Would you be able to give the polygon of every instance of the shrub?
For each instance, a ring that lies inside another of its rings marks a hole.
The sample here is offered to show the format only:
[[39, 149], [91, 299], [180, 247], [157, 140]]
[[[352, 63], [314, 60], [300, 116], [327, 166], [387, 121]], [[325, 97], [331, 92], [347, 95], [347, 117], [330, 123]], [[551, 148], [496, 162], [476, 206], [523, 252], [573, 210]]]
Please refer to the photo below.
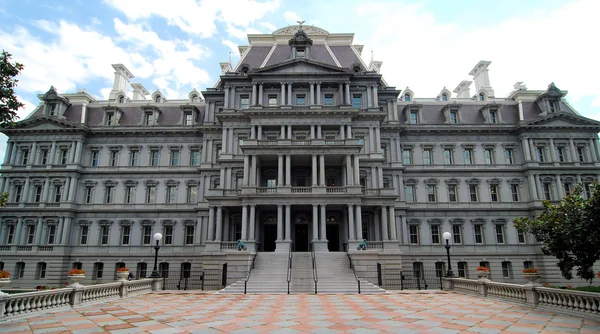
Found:
[[522, 272], [526, 274], [539, 274], [539, 269], [537, 268], [525, 268], [527, 269], [523, 269]]
[[600, 286], [582, 286], [578, 287], [575, 287], [574, 290], [590, 292], [600, 293]]
[[10, 273], [4, 270], [1, 270], [0, 273], [0, 278], [6, 279], [10, 278]]
[[481, 266], [479, 266], [479, 267], [475, 269], [478, 271], [482, 271], [489, 272], [489, 268]]
[[80, 269], [74, 269], [76, 268], [72, 269], [68, 272], [68, 275], [85, 275], [86, 272], [85, 271]]
[[122, 268], [118, 268], [117, 271], [118, 272], [129, 272], [130, 270], [126, 267], [120, 267]]

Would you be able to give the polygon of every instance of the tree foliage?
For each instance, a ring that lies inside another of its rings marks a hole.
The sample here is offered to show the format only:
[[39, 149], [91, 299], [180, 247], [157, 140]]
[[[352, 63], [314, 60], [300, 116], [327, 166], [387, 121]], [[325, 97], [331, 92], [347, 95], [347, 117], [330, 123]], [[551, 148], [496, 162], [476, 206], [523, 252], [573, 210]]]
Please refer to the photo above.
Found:
[[579, 186], [575, 187], [572, 193], [558, 204], [554, 205], [547, 201], [543, 202], [543, 211], [533, 220], [527, 217], [516, 218], [513, 223], [518, 230], [533, 234], [538, 242], [542, 243], [543, 254], [555, 256], [558, 260], [557, 264], [563, 277], [570, 280], [573, 276], [571, 271], [576, 267], [576, 276], [591, 282], [595, 275], [592, 269], [593, 264], [600, 259], [600, 185], [594, 183], [591, 187], [591, 196], [587, 199], [583, 197], [583, 189]]
[[15, 77], [23, 70], [23, 65], [16, 62], [11, 64], [10, 60], [12, 55], [3, 50], [0, 56], [0, 126], [12, 123], [16, 119], [18, 118], [17, 113], [18, 109], [24, 106], [17, 98], [14, 90], [17, 85], [18, 81]]

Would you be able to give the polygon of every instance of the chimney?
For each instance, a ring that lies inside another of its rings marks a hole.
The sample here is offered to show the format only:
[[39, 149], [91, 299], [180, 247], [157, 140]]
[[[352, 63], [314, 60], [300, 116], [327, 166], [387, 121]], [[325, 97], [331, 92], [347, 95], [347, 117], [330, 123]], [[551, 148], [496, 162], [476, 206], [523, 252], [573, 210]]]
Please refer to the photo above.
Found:
[[475, 87], [477, 95], [482, 92], [488, 97], [494, 97], [494, 92], [490, 84], [488, 72], [488, 67], [491, 63], [491, 61], [480, 61], [471, 71], [468, 75], [472, 75], [475, 82]]
[[109, 95], [109, 100], [116, 99], [120, 93], [127, 95], [128, 87], [130, 83], [130, 79], [134, 77], [128, 69], [122, 64], [111, 64], [115, 71], [114, 73], [115, 75], [114, 80], [113, 87]]
[[468, 99], [471, 98], [470, 91], [470, 86], [472, 82], [473, 81], [469, 81], [465, 80], [461, 82], [460, 82], [458, 86], [452, 91], [457, 94], [457, 98], [464, 98]]
[[131, 86], [133, 90], [133, 99], [134, 101], [139, 100], [144, 100], [147, 98], [144, 96], [149, 95], [149, 92], [145, 89], [143, 85], [139, 83], [132, 83]]

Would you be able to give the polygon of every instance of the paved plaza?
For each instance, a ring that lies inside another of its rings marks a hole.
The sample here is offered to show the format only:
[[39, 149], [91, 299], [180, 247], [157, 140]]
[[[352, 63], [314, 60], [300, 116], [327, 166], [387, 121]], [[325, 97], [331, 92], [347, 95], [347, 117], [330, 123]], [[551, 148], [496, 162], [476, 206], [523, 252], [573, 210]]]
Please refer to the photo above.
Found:
[[600, 333], [600, 322], [536, 310], [526, 306], [495, 300], [439, 291], [401, 292], [382, 295], [220, 295], [187, 291], [150, 294], [51, 313], [0, 323], [0, 332], [17, 333], [57, 333], [61, 332], [84, 333], [106, 332], [117, 333], [214, 333], [218, 332], [245, 333], [474, 333]]

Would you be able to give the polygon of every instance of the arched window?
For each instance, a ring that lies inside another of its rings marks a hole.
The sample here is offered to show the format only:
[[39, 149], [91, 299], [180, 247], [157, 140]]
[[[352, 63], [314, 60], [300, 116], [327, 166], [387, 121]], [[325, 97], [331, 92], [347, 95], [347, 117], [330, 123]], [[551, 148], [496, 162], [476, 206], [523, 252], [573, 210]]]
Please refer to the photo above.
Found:
[[199, 101], [199, 97], [197, 95], [193, 95], [192, 98], [192, 103], [198, 103]]
[[118, 102], [119, 103], [124, 103], [125, 101], [125, 97], [121, 95], [120, 97], [119, 95]]
[[405, 94], [404, 97], [404, 101], [406, 102], [410, 102], [411, 100], [411, 95], [409, 94]]
[[441, 100], [443, 101], [447, 101], [448, 99], [447, 93], [446, 95], [445, 93], [441, 95]]
[[158, 94], [155, 98], [155, 103], [159, 103], [161, 102], [161, 98], [163, 98], [159, 95]]
[[482, 93], [481, 92], [478, 96], [478, 100], [480, 101], [484, 101], [485, 99], [485, 95]]

